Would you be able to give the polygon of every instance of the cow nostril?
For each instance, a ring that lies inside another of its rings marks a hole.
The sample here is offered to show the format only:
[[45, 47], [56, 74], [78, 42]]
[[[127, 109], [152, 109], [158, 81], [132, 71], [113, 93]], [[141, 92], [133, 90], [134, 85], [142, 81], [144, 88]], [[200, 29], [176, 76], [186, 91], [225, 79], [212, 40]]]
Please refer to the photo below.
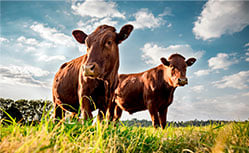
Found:
[[95, 67], [95, 64], [91, 66], [90, 70], [93, 71]]

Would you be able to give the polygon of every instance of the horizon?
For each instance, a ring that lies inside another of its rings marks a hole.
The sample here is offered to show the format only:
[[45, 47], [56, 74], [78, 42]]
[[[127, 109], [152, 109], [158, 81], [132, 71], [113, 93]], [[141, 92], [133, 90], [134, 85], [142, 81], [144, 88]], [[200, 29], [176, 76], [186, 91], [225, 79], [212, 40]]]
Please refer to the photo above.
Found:
[[[248, 120], [249, 116], [249, 34], [249, 1], [170, 1], [106, 1], [102, 0], [96, 1], [88, 0], [84, 1], [0, 1], [1, 9], [0, 20], [1, 18], [0, 43], [1, 47], [0, 56], [0, 97], [14, 99], [47, 99], [52, 101], [52, 82], [55, 74], [61, 65], [86, 53], [86, 47], [76, 42], [71, 34], [73, 30], [80, 29], [89, 35], [98, 25], [105, 24], [114, 26], [118, 32], [123, 25], [132, 24], [134, 29], [129, 38], [119, 45], [120, 63], [119, 73], [136, 73], [145, 71], [159, 65], [161, 56], [167, 58], [174, 53], [180, 53], [187, 59], [191, 57], [197, 58], [197, 62], [187, 69], [187, 75], [189, 82], [188, 86], [178, 87], [175, 92], [173, 102], [169, 107], [167, 121], [212, 120]], [[132, 118], [151, 120], [148, 110], [130, 115], [124, 111], [120, 120], [134, 119]]]

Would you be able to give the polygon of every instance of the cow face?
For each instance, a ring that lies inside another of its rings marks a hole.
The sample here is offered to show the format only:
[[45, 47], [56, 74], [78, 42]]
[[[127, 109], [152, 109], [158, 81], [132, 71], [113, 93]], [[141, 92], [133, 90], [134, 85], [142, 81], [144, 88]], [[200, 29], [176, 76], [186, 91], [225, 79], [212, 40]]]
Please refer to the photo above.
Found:
[[107, 25], [100, 25], [94, 32], [89, 35], [87, 35], [83, 32], [79, 30], [77, 30], [73, 31], [73, 35], [78, 42], [87, 46], [87, 58], [85, 62], [84, 64], [83, 62], [83, 75], [87, 77], [100, 78], [105, 79], [112, 71], [116, 71], [117, 72], [119, 65], [119, 52], [118, 45], [123, 41], [128, 38], [128, 37], [133, 29], [133, 25], [126, 25], [122, 27], [119, 33], [116, 33], [116, 32], [115, 28]]
[[186, 71], [188, 66], [190, 66], [195, 63], [196, 59], [194, 58], [190, 58], [186, 61], [185, 62], [185, 58], [179, 54], [174, 54], [170, 56], [168, 60], [162, 57], [161, 60], [162, 63], [166, 66], [167, 70], [166, 69], [167, 76], [169, 81], [168, 81], [171, 86], [175, 87], [179, 86], [183, 86], [187, 84], [188, 84], [188, 80], [186, 76]]

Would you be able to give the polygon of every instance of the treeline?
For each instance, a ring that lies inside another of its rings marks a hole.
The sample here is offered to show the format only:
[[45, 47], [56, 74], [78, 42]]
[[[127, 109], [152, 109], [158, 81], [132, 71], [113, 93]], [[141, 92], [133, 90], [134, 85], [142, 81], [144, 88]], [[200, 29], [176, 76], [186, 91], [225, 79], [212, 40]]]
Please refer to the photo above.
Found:
[[[39, 122], [41, 119], [43, 114], [47, 114], [48, 112], [52, 117], [53, 109], [53, 105], [52, 101], [46, 100], [28, 100], [22, 99], [15, 101], [11, 99], [8, 99], [0, 98], [0, 119], [6, 118], [4, 119], [10, 120], [9, 116], [7, 114], [11, 116], [16, 119], [16, 122], [28, 123], [33, 122]], [[232, 122], [230, 121], [222, 121], [214, 120], [200, 121], [196, 119], [197, 120], [188, 121], [182, 122], [184, 121], [176, 121], [178, 122], [173, 121], [167, 122], [168, 127], [169, 126], [177, 127], [196, 126], [203, 126], [215, 124], [224, 124]], [[152, 122], [147, 120], [143, 120], [131, 119], [133, 120], [129, 120], [123, 121], [119, 124], [123, 124], [129, 126], [147, 127], [152, 126]], [[244, 121], [247, 122], [249, 121]]]
[[[196, 126], [204, 126], [216, 124], [218, 125], [225, 124], [233, 122], [236, 122], [234, 121], [217, 120], [210, 120], [204, 121], [202, 120], [200, 121], [196, 119], [195, 120], [187, 121], [172, 121], [168, 122], [167, 120], [167, 124], [168, 126], [179, 127]], [[152, 126], [152, 122], [147, 120], [138, 120], [134, 118], [135, 119], [122, 121], [121, 125], [122, 124], [123, 124], [127, 126], [147, 127]], [[249, 121], [245, 121], [243, 122], [247, 122]]]
[[40, 121], [42, 117], [43, 114], [52, 113], [52, 108], [53, 104], [51, 101], [47, 100], [28, 100], [22, 99], [15, 101], [11, 99], [8, 99], [0, 98], [0, 119], [5, 118], [3, 119], [11, 120], [9, 117], [9, 115], [18, 122], [26, 123]]

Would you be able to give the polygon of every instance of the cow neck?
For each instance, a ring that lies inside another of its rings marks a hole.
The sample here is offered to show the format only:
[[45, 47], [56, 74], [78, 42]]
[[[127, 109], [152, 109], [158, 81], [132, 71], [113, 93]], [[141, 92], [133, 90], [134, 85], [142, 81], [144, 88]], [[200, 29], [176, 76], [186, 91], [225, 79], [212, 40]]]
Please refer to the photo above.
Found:
[[109, 88], [114, 90], [114, 88], [115, 90], [117, 86], [118, 76], [119, 62], [118, 62], [114, 65], [113, 70], [108, 76], [103, 79], [107, 81], [108, 81], [109, 85]]
[[175, 90], [176, 87], [173, 85], [173, 83], [168, 74], [168, 71], [169, 67], [165, 66], [162, 64], [158, 66], [160, 67], [159, 68], [163, 71], [163, 79], [165, 83], [166, 85], [167, 83], [167, 86], [171, 89]]

